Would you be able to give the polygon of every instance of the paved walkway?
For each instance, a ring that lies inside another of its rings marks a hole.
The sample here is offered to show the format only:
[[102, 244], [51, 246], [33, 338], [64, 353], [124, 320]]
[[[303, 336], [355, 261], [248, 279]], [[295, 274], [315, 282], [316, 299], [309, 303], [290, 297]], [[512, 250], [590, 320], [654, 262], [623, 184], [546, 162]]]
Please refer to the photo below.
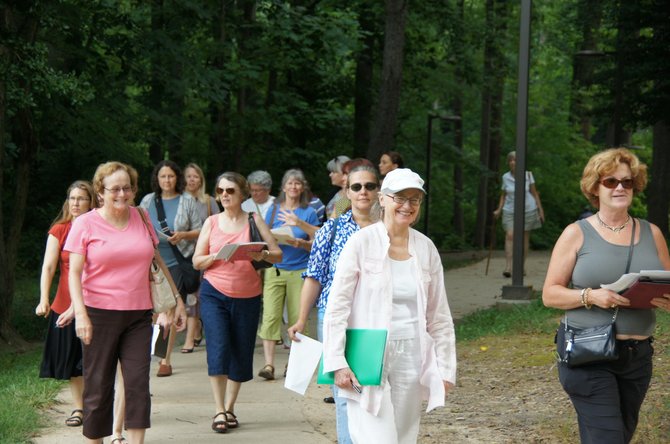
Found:
[[[276, 381], [264, 381], [257, 377], [253, 381], [243, 384], [236, 407], [240, 427], [224, 435], [216, 434], [210, 430], [211, 418], [215, 412], [207, 374], [204, 347], [199, 347], [191, 354], [173, 353], [174, 376], [166, 378], [154, 378], [157, 365], [152, 364], [152, 428], [147, 431], [145, 443], [236, 443], [253, 444], [265, 442], [299, 444], [316, 444], [336, 442], [335, 422], [333, 406], [321, 400], [330, 393], [326, 387], [313, 384], [303, 397], [283, 388], [284, 379], [280, 376]], [[500, 301], [501, 287], [511, 283], [511, 279], [503, 278], [504, 259], [501, 252], [495, 252], [489, 267], [489, 274], [485, 275], [486, 259], [470, 266], [445, 272], [445, 279], [450, 306], [455, 320], [481, 308], [490, 307]], [[59, 396], [61, 403], [51, 408], [47, 413], [50, 427], [40, 430], [41, 436], [33, 438], [35, 444], [62, 444], [82, 441], [81, 428], [67, 428], [63, 422], [70, 410], [70, 390], [64, 389]], [[549, 252], [531, 252], [526, 264], [527, 276], [524, 283], [540, 291], [549, 259]], [[278, 345], [276, 363], [279, 376], [287, 361], [288, 351]], [[261, 345], [256, 348], [255, 364], [256, 372], [264, 364]]]

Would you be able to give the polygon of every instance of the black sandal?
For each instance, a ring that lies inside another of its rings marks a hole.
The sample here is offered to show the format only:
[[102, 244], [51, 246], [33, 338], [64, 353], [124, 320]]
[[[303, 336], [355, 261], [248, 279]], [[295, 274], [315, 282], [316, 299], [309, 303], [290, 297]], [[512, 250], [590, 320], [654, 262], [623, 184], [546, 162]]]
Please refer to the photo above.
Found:
[[[228, 430], [227, 420], [227, 416], [225, 411], [223, 411], [218, 413], [213, 417], [213, 421], [211, 426], [212, 430], [216, 432], [217, 433], [226, 433]], [[221, 416], [222, 414], [223, 416], [224, 420], [216, 420], [217, 417]]]
[[[83, 410], [81, 409], [76, 409], [71, 412], [71, 416], [65, 420], [65, 424], [70, 427], [77, 427], [82, 426], [83, 422]], [[76, 414], [81, 412], [81, 416]]]
[[233, 412], [229, 411], [225, 412], [226, 423], [228, 428], [235, 428], [239, 426], [239, 421], [238, 421], [236, 416]]

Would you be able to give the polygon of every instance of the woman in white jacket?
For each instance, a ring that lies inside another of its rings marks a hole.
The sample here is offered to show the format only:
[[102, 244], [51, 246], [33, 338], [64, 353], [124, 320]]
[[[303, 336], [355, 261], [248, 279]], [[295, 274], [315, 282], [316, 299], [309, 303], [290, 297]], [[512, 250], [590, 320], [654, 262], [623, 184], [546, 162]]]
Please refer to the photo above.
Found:
[[[362, 229], [351, 237], [340, 255], [324, 319], [324, 372], [335, 371], [335, 383], [340, 389], [340, 396], [347, 398], [350, 435], [354, 442], [415, 443], [418, 435], [422, 400], [428, 400], [427, 412], [444, 404], [446, 393], [455, 384], [456, 362], [454, 329], [445, 291], [442, 264], [437, 250], [430, 239], [410, 227], [418, 217], [424, 195], [423, 180], [411, 170], [401, 168], [388, 173], [382, 185], [379, 198], [383, 211], [382, 221]], [[361, 386], [345, 358], [346, 328], [388, 329], [381, 386]]]

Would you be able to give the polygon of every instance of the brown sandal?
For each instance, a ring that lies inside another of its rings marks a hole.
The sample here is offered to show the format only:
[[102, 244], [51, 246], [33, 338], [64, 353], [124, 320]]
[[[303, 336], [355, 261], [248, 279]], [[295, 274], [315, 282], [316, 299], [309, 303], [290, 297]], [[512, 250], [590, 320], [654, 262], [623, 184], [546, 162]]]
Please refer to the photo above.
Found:
[[259, 371], [258, 375], [263, 378], [267, 380], [274, 380], [275, 378], [274, 374], [275, 370], [273, 366], [269, 364], [267, 364]]
[[237, 428], [239, 425], [239, 421], [238, 421], [236, 416], [233, 412], [229, 411], [225, 411], [225, 415], [227, 427], [231, 429], [233, 428]]
[[[211, 426], [212, 430], [216, 432], [217, 433], [226, 433], [228, 430], [227, 419], [227, 415], [225, 411], [223, 411], [218, 413], [213, 417], [213, 421]], [[221, 416], [222, 414], [223, 416], [224, 420], [216, 420], [217, 417]]]

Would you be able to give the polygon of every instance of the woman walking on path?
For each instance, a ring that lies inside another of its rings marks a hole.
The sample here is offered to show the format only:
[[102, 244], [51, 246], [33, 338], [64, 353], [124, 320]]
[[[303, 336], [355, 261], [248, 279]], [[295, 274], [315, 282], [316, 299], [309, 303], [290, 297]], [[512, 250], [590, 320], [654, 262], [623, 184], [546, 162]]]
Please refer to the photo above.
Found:
[[288, 315], [288, 325], [293, 325], [298, 319], [300, 303], [300, 294], [303, 282], [301, 276], [307, 265], [311, 247], [310, 234], [317, 232], [318, 222], [315, 210], [309, 206], [309, 198], [305, 186], [306, 180], [301, 170], [291, 169], [284, 174], [281, 185], [282, 191], [266, 215], [266, 223], [271, 229], [286, 225], [291, 227], [294, 239], [288, 241], [290, 245], [280, 245], [283, 255], [282, 260], [264, 271], [263, 306], [262, 324], [259, 334], [263, 341], [265, 364], [258, 374], [264, 379], [271, 380], [275, 378], [274, 358], [276, 344], [281, 338], [281, 326], [284, 303], [286, 303]]
[[[74, 405], [74, 409], [64, 423], [71, 427], [81, 426], [83, 422], [83, 389], [81, 341], [77, 338], [74, 324], [58, 328], [57, 320], [61, 314], [72, 310], [68, 283], [69, 265], [69, 252], [62, 249], [72, 226], [72, 222], [79, 216], [98, 206], [94, 191], [90, 183], [86, 181], [76, 181], [68, 187], [66, 199], [59, 214], [50, 227], [44, 257], [40, 282], [40, 301], [35, 310], [36, 315], [48, 318], [48, 326], [39, 377], [69, 380], [69, 386]], [[60, 268], [60, 275], [54, 303], [50, 305], [50, 291], [55, 271]]]
[[[154, 255], [154, 246], [158, 241], [154, 232], [148, 231], [137, 209], [132, 206], [137, 186], [137, 173], [133, 167], [117, 162], [108, 162], [97, 167], [93, 181], [94, 190], [102, 203], [101, 207], [78, 217], [73, 224], [64, 248], [70, 255], [69, 286], [74, 314], [76, 332], [83, 344], [84, 408], [83, 433], [89, 443], [102, 443], [102, 439], [112, 433], [114, 385], [117, 362], [121, 364], [126, 394], [126, 415], [125, 422], [130, 443], [143, 444], [146, 429], [150, 427], [151, 402], [149, 388], [152, 307], [148, 271], [154, 256], [167, 273], [165, 265], [158, 255]], [[184, 329], [186, 320], [183, 303], [178, 299], [177, 307], [168, 313], [160, 313], [157, 323], [169, 329], [174, 315], [179, 330]], [[61, 315], [57, 325], [67, 325], [73, 317]]]
[[[324, 316], [324, 372], [335, 371], [335, 383], [339, 389], [339, 395], [346, 398], [350, 434], [354, 443], [415, 443], [418, 435], [422, 400], [428, 399], [427, 411], [444, 404], [446, 394], [455, 383], [456, 369], [455, 335], [444, 284], [444, 272], [439, 253], [430, 239], [410, 227], [418, 217], [424, 195], [423, 180], [409, 169], [395, 169], [385, 176], [378, 199], [383, 210], [381, 221], [362, 229], [350, 238], [340, 255]], [[362, 329], [384, 329], [388, 331], [381, 386], [361, 386], [345, 357], [346, 333], [347, 328]]]
[[[202, 223], [210, 216], [220, 212], [216, 199], [205, 192], [206, 187], [204, 174], [201, 168], [195, 163], [189, 163], [184, 170], [186, 185], [185, 191], [195, 199], [196, 203]], [[181, 350], [182, 353], [191, 353], [195, 346], [199, 346], [202, 340], [202, 329], [199, 312], [199, 296], [197, 292], [189, 297], [186, 306], [188, 319], [186, 336], [184, 344]]]
[[[328, 220], [316, 234], [312, 248], [307, 269], [303, 275], [304, 281], [301, 295], [299, 320], [287, 330], [292, 340], [299, 341], [295, 336], [295, 332], [302, 332], [307, 322], [310, 310], [316, 302], [317, 310], [317, 338], [323, 342], [323, 320], [334, 275], [340, 254], [345, 244], [354, 233], [378, 220], [379, 214], [373, 209], [377, 204], [377, 191], [379, 187], [379, 181], [374, 166], [361, 165], [351, 169], [348, 175], [347, 197], [351, 202], [351, 208], [338, 218]], [[338, 443], [343, 444], [350, 443], [351, 439], [349, 435], [346, 406], [346, 399], [338, 397], [336, 386], [332, 386], [335, 399]]]
[[[201, 314], [207, 339], [206, 344], [208, 373], [216, 406], [211, 429], [218, 433], [223, 433], [239, 425], [235, 412], [235, 405], [242, 383], [253, 379], [253, 356], [261, 303], [261, 279], [250, 260], [263, 260], [274, 263], [282, 260], [282, 252], [259, 214], [243, 212], [240, 205], [249, 192], [247, 180], [238, 173], [227, 172], [218, 177], [217, 192], [224, 211], [207, 219], [200, 234], [193, 259], [195, 268], [205, 270], [200, 290], [201, 304]], [[251, 224], [255, 224], [269, 248], [260, 253], [249, 253], [249, 260], [227, 261], [214, 259], [220, 249], [228, 244], [251, 242]]]
[[[609, 324], [614, 320], [618, 360], [598, 362], [577, 367], [569, 367], [562, 361], [558, 363], [559, 380], [570, 398], [577, 413], [581, 442], [597, 444], [630, 443], [637, 425], [640, 409], [648, 388], [652, 374], [652, 336], [656, 323], [655, 311], [651, 309], [629, 309], [630, 302], [626, 297], [600, 287], [601, 283], [614, 283], [628, 268], [631, 273], [643, 270], [670, 270], [670, 259], [666, 242], [659, 228], [644, 220], [633, 218], [629, 212], [634, 196], [645, 188], [647, 181], [647, 169], [634, 154], [623, 148], [605, 150], [591, 157], [584, 169], [580, 185], [583, 194], [599, 212], [567, 226], [554, 246], [541, 298], [546, 306], [564, 310], [570, 327], [581, 329]], [[670, 312], [670, 294], [653, 300], [651, 304]], [[564, 342], [561, 336], [563, 325], [559, 329], [558, 347], [559, 355], [564, 356]]]
[[[196, 200], [189, 193], [185, 192], [185, 181], [181, 170], [177, 164], [168, 160], [158, 162], [153, 171], [151, 181], [153, 192], [145, 196], [139, 206], [147, 210], [159, 240], [158, 249], [162, 258], [165, 262], [178, 289], [183, 302], [187, 304], [188, 296], [197, 292], [199, 280], [199, 276], [192, 267], [191, 259], [202, 224], [199, 207]], [[170, 359], [176, 336], [174, 328], [169, 333], [168, 347], [165, 358], [161, 360], [157, 374], [158, 378], [171, 376], [173, 371]], [[186, 352], [193, 351], [192, 343], [184, 346]], [[191, 345], [190, 349], [185, 347]]]
[[[502, 275], [505, 277], [511, 277], [513, 253], [514, 204], [515, 184], [515, 175], [516, 155], [514, 150], [507, 155], [507, 159], [510, 171], [504, 174], [502, 178], [502, 191], [498, 207], [493, 214], [496, 220], [502, 212], [503, 220], [503, 227], [506, 233], [505, 240], [505, 251], [506, 265]], [[524, 258], [527, 257], [530, 235], [530, 231], [541, 227], [545, 220], [544, 213], [538, 192], [535, 185], [535, 181], [532, 173], [527, 170], [525, 184], [525, 214], [524, 237]]]

